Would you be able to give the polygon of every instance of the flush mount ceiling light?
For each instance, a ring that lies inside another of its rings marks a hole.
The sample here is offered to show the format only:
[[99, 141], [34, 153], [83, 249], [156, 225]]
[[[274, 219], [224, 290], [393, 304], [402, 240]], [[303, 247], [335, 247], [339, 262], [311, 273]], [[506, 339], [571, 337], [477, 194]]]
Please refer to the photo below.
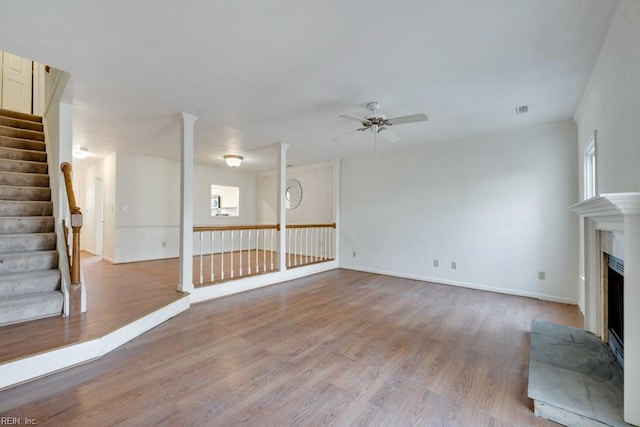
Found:
[[238, 155], [224, 155], [223, 158], [225, 159], [227, 166], [234, 168], [239, 167], [243, 159], [243, 157]]
[[78, 148], [74, 150], [72, 154], [74, 158], [79, 159], [84, 159], [86, 158], [88, 153], [88, 149], [84, 147], [78, 147]]

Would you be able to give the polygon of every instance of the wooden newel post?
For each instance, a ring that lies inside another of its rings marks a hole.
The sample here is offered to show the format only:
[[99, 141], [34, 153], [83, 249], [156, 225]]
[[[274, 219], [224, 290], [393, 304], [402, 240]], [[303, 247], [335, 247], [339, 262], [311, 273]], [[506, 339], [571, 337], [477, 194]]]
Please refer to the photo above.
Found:
[[72, 240], [73, 238], [71, 260], [72, 258], [71, 269], [71, 284], [80, 284], [80, 232], [82, 225], [82, 213], [78, 211], [77, 213], [72, 213], [71, 216]]
[[65, 162], [61, 164], [61, 170], [63, 173], [71, 217], [72, 243], [70, 258], [70, 275], [71, 279], [70, 294], [70, 302], [69, 315], [75, 315], [81, 314], [81, 290], [80, 267], [80, 232], [83, 220], [81, 211], [76, 203], [75, 196], [73, 191], [71, 173], [72, 167], [69, 163]]

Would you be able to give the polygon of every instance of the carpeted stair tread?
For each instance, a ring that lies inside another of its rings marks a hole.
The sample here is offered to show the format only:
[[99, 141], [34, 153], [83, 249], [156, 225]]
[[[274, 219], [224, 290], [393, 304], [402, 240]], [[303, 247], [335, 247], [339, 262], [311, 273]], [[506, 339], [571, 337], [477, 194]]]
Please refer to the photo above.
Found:
[[40, 141], [35, 141], [27, 139], [14, 138], [5, 136], [0, 136], [0, 147], [15, 148], [29, 150], [40, 151], [45, 152], [46, 148], [45, 143]]
[[60, 290], [61, 274], [58, 265], [60, 255], [56, 249], [57, 243], [51, 198], [50, 179], [48, 175], [47, 156], [41, 117], [0, 109], [0, 326], [62, 314], [64, 297]]
[[54, 291], [60, 289], [60, 281], [61, 275], [58, 269], [13, 273], [0, 275], [0, 300], [5, 298], [23, 294], [29, 294]]
[[5, 126], [0, 125], [0, 135], [2, 135], [15, 138], [30, 139], [38, 141], [44, 141], [44, 133], [39, 131], [35, 131], [24, 129], [19, 129], [11, 127]]
[[25, 161], [5, 159], [0, 158], [0, 171], [29, 173], [48, 174], [48, 166], [46, 162]]
[[28, 187], [24, 186], [20, 187], [4, 185], [0, 185], [0, 200], [27, 201], [47, 201], [51, 200], [51, 192], [50, 188], [36, 187]]
[[42, 123], [42, 118], [43, 117], [27, 113], [17, 112], [12, 110], [2, 109], [0, 107], [0, 116], [2, 116], [21, 119], [35, 122]]
[[51, 216], [8, 216], [6, 217], [0, 216], [0, 235], [5, 234], [16, 234], [39, 233], [49, 233], [54, 231], [54, 218]]
[[0, 171], [0, 185], [24, 186], [37, 187], [49, 187], [49, 176], [46, 174], [41, 174], [17, 172], [12, 172]]
[[31, 320], [58, 315], [62, 315], [63, 303], [63, 294], [59, 291], [47, 292], [28, 294], [4, 298], [0, 299], [0, 325], [4, 325]]
[[31, 121], [13, 117], [9, 117], [0, 115], [0, 125], [10, 127], [21, 129], [33, 130], [34, 131], [43, 132], [43, 124], [38, 122]]
[[58, 252], [54, 250], [47, 251], [40, 251], [20, 252], [0, 254], [0, 274], [43, 270], [54, 269], [58, 268]]
[[20, 149], [21, 148], [15, 148], [1, 147], [0, 145], [0, 158], [11, 160], [21, 160], [35, 162], [46, 162], [47, 158], [46, 152], [40, 151]]
[[34, 251], [44, 251], [56, 249], [56, 237], [55, 233], [52, 232], [48, 233], [38, 233], [16, 234], [8, 234], [0, 235], [0, 256], [7, 253]]
[[11, 217], [22, 216], [26, 217], [41, 216], [51, 216], [53, 211], [53, 206], [51, 201], [6, 201], [0, 200], [0, 216], [7, 217]]

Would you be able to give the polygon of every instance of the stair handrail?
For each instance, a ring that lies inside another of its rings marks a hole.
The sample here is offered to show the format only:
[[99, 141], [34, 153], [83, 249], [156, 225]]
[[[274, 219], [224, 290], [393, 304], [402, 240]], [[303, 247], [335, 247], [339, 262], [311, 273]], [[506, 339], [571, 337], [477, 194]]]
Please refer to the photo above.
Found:
[[60, 167], [63, 174], [71, 218], [70, 219], [70, 223], [72, 231], [72, 245], [70, 257], [70, 267], [71, 285], [81, 285], [80, 272], [80, 232], [82, 225], [82, 215], [80, 207], [77, 206], [73, 187], [71, 174], [72, 172], [72, 165], [67, 162], [63, 162]]

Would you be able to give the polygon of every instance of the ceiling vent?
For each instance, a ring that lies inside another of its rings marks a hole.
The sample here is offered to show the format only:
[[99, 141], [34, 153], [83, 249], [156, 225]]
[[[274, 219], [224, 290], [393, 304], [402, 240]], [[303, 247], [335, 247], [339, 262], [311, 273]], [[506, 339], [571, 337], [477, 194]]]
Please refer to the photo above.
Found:
[[521, 105], [523, 106], [518, 106], [515, 108], [516, 112], [516, 114], [520, 115], [521, 114], [525, 114], [529, 112], [530, 110], [530, 106], [528, 105]]

